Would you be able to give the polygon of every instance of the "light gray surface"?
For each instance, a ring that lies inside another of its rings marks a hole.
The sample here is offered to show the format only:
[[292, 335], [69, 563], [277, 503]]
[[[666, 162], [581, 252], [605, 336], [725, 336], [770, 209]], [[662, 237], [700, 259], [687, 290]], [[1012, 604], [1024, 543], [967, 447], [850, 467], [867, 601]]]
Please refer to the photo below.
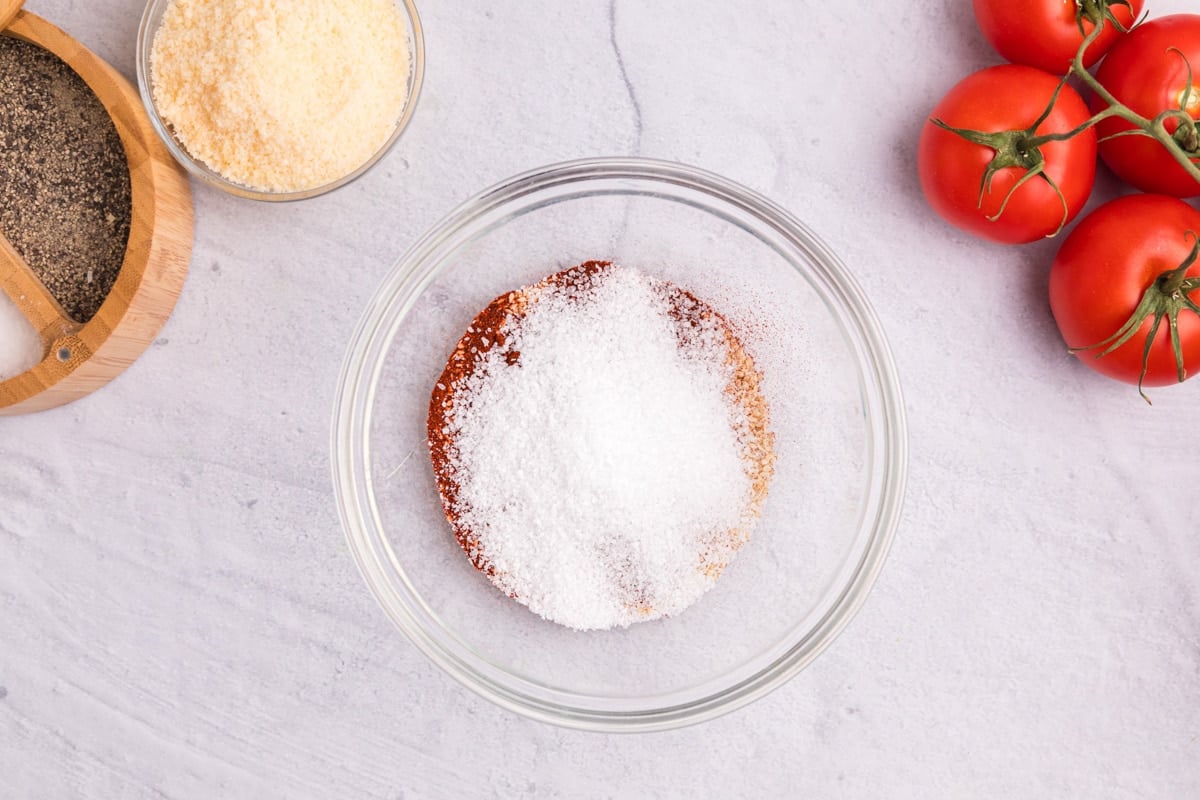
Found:
[[[1200, 786], [1200, 556], [1194, 424], [1200, 381], [1153, 392], [1151, 409], [1129, 387], [1098, 378], [1067, 358], [1046, 306], [1046, 271], [1055, 243], [1008, 248], [976, 242], [942, 224], [924, 207], [915, 178], [915, 139], [923, 115], [961, 74], [994, 62], [964, 2], [873, 3], [500, 2], [421, 4], [429, 56], [426, 88], [412, 128], [367, 178], [328, 197], [286, 206], [257, 205], [196, 187], [196, 245], [185, 294], [156, 345], [110, 388], [64, 409], [0, 422], [0, 791], [3, 797], [255, 798], [668, 797], [1187, 797]], [[456, 203], [515, 172], [565, 158], [635, 153], [689, 162], [745, 183], [789, 208], [828, 241], [864, 285], [893, 343], [910, 413], [911, 467], [907, 505], [892, 556], [864, 610], [826, 654], [788, 685], [753, 706], [700, 727], [642, 737], [587, 735], [531, 723], [490, 706], [439, 673], [382, 616], [356, 573], [339, 530], [329, 478], [328, 422], [344, 345], [374, 286], [401, 251]], [[59, 24], [131, 77], [140, 4], [135, 0], [29, 0], [29, 8]], [[1153, 13], [1194, 10], [1190, 0], [1151, 0]]]

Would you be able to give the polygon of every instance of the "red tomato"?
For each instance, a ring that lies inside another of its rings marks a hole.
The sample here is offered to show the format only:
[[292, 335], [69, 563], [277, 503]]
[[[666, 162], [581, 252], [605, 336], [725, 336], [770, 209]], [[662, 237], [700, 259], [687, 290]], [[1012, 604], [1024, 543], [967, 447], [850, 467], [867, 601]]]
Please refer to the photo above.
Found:
[[[1117, 100], [1142, 116], [1152, 118], [1168, 108], [1180, 108], [1185, 92], [1189, 89], [1188, 63], [1193, 73], [1186, 105], [1188, 115], [1200, 120], [1200, 15], [1182, 14], [1150, 20], [1138, 26], [1114, 46], [1098, 70], [1096, 78]], [[1119, 118], [1108, 118], [1097, 126], [1101, 157], [1119, 177], [1143, 191], [1185, 197], [1200, 195], [1200, 184], [1185, 171], [1156, 140], [1143, 135], [1128, 135], [1105, 139], [1134, 126]], [[1097, 112], [1106, 106], [1101, 99], [1092, 97], [1092, 106]], [[1178, 128], [1178, 121], [1169, 121], [1166, 126], [1171, 134]]]
[[[1019, 166], [1005, 167], [994, 172], [989, 186], [983, 187], [985, 174], [997, 151], [933, 124], [932, 119], [939, 119], [951, 127], [989, 133], [1028, 130], [1044, 112], [1060, 82], [1054, 75], [1027, 66], [1001, 65], [980, 70], [959, 82], [934, 108], [921, 133], [918, 148], [918, 170], [925, 197], [936, 212], [957, 227], [981, 237], [1004, 243], [1026, 243], [1054, 234], [1083, 208], [1093, 187], [1096, 164], [1096, 136], [1092, 127], [1065, 141], [1049, 141], [1035, 148], [1044, 158], [1044, 175], [1034, 175], [1014, 190], [1014, 186], [1026, 176], [1027, 170]], [[1033, 134], [1062, 133], [1073, 129], [1089, 118], [1086, 102], [1069, 86], [1064, 86], [1048, 116]]]
[[[1051, 267], [1049, 289], [1051, 309], [1064, 339], [1071, 348], [1091, 347], [1110, 338], [1128, 322], [1145, 294], [1164, 272], [1180, 267], [1192, 253], [1200, 227], [1200, 212], [1181, 200], [1159, 195], [1136, 194], [1115, 199], [1084, 217], [1063, 243]], [[1077, 352], [1080, 361], [1100, 373], [1125, 382], [1138, 383], [1142, 371], [1146, 340], [1153, 323], [1153, 315], [1140, 324], [1128, 341], [1110, 353], [1097, 357], [1108, 345]], [[1178, 381], [1176, 359], [1170, 342], [1168, 318], [1162, 319], [1146, 360], [1145, 385], [1162, 385]], [[1200, 369], [1200, 316], [1186, 308], [1178, 313], [1178, 331], [1184, 366], [1189, 376]], [[1185, 275], [1197, 278], [1195, 291], [1190, 292], [1191, 302], [1200, 303], [1200, 263], [1192, 264]]]
[[[974, 0], [974, 9], [977, 22], [984, 36], [1000, 55], [1011, 62], [1035, 67], [1059, 75], [1065, 74], [1085, 38], [1077, 23], [1077, 4], [1072, 0]], [[1085, 66], [1091, 67], [1123, 34], [1110, 20], [1105, 25], [1105, 29], [1089, 47], [1084, 58]], [[1104, 4], [1125, 29], [1129, 29], [1143, 8], [1144, 0], [1130, 0], [1130, 7], [1110, 2]], [[1084, 21], [1084, 31], [1090, 33], [1095, 26], [1090, 22]]]

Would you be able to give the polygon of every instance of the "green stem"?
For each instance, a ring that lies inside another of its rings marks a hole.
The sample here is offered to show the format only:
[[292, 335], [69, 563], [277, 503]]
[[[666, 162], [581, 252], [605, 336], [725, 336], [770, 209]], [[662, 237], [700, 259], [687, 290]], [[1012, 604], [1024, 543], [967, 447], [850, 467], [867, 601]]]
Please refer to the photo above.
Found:
[[1115, 116], [1119, 116], [1118, 110], [1110, 106], [1102, 110], [1072, 130], [1059, 133], [1047, 133], [1027, 139], [1030, 146], [1039, 146], [1048, 142], [1067, 140], [1094, 126], [1103, 120]]
[[1167, 294], [1175, 294], [1181, 292], [1187, 279], [1187, 272], [1200, 256], [1200, 239], [1195, 233], [1189, 232], [1193, 239], [1193, 246], [1188, 256], [1179, 266], [1160, 275], [1158, 279], [1162, 291]]
[[[1106, 138], [1130, 135], [1148, 136], [1159, 142], [1190, 177], [1200, 184], [1200, 127], [1186, 110], [1192, 96], [1191, 67], [1183, 53], [1179, 54], [1187, 66], [1188, 88], [1184, 91], [1179, 108], [1167, 109], [1152, 119], [1140, 115], [1116, 99], [1083, 65], [1084, 55], [1108, 24], [1123, 32], [1130, 30], [1113, 15], [1112, 5], [1124, 5], [1132, 11], [1130, 0], [1075, 0], [1078, 26], [1083, 39], [1071, 63], [1039, 117], [1028, 127], [1022, 130], [986, 131], [956, 128], [939, 119], [930, 119], [931, 123], [974, 143], [991, 149], [994, 153], [981, 177], [977, 204], [981, 208], [994, 176], [1003, 169], [1020, 168], [1024, 174], [1007, 192], [996, 215], [988, 218], [994, 221], [1003, 214], [1013, 193], [1030, 180], [1039, 177], [1053, 189], [1063, 206], [1063, 217], [1058, 227], [1048, 237], [1056, 236], [1066, 225], [1069, 215], [1068, 203], [1061, 190], [1046, 173], [1046, 159], [1040, 148], [1047, 143], [1068, 140], [1105, 120], [1116, 117], [1125, 121], [1130, 126]], [[1036, 130], [1052, 113], [1061, 91], [1073, 74], [1103, 101], [1103, 108], [1071, 131], [1036, 134]], [[1174, 134], [1167, 131], [1166, 124], [1169, 120], [1178, 123]], [[1085, 22], [1093, 25], [1090, 32], [1085, 30]]]
[[1150, 402], [1142, 387], [1148, 368], [1149, 357], [1163, 320], [1167, 321], [1169, 339], [1176, 364], [1177, 380], [1182, 383], [1187, 376], [1178, 328], [1178, 314], [1185, 310], [1200, 315], [1200, 307], [1188, 296], [1200, 289], [1200, 277], [1188, 278], [1187, 273], [1200, 256], [1200, 237], [1189, 231], [1193, 244], [1189, 254], [1178, 266], [1160, 273], [1146, 288], [1133, 312], [1112, 335], [1091, 345], [1070, 348], [1069, 352], [1076, 353], [1095, 350], [1095, 358], [1105, 357], [1130, 341], [1149, 319], [1151, 324], [1144, 337], [1141, 370], [1138, 381], [1138, 391], [1146, 402]]
[[1175, 118], [1186, 131], [1185, 138], [1189, 144], [1194, 140], [1200, 140], [1194, 119], [1181, 109], [1169, 109], [1153, 119], [1146, 118], [1130, 109], [1114, 97], [1084, 66], [1083, 57], [1089, 47], [1101, 33], [1104, 26], [1097, 23], [1085, 37], [1072, 62], [1069, 73], [1074, 75], [1104, 102], [1111, 116], [1119, 117], [1160, 143], [1180, 166], [1195, 180], [1200, 184], [1200, 165], [1172, 134], [1167, 132], [1163, 123], [1166, 119]]

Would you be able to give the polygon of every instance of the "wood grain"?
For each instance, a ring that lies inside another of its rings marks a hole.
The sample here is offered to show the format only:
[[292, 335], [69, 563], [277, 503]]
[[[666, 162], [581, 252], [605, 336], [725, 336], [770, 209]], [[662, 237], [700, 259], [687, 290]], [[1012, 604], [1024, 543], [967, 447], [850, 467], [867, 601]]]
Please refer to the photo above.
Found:
[[7, 27], [21, 9], [23, 0], [0, 0], [0, 31]]
[[[40, 333], [46, 350], [43, 361], [27, 372], [0, 383], [0, 415], [27, 413], [63, 405], [97, 390], [125, 370], [154, 339], [172, 311], [185, 280], [192, 247], [192, 201], [187, 176], [169, 154], [152, 127], [136, 90], [122, 75], [72, 37], [40, 17], [18, 10], [4, 33], [38, 45], [57, 55], [83, 78], [111, 116], [123, 144], [130, 173], [132, 200], [131, 227], [123, 266], [110, 293], [93, 318], [81, 326], [71, 321], [6, 241], [0, 243], [0, 289], [8, 294]], [[2, 0], [0, 19], [20, 6], [20, 2]]]

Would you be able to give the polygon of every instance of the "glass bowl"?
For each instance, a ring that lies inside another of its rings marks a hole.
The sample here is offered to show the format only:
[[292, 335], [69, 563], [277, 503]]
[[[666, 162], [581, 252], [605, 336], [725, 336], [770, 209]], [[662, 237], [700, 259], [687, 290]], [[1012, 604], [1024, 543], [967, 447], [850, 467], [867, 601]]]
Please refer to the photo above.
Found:
[[203, 182], [233, 195], [255, 200], [280, 202], [300, 200], [322, 195], [349, 184], [364, 174], [393, 147], [407, 127], [415, 111], [423, 82], [425, 58], [422, 26], [413, 0], [396, 0], [406, 23], [410, 47], [411, 69], [408, 78], [408, 94], [399, 119], [389, 138], [370, 158], [353, 171], [329, 183], [296, 191], [267, 191], [253, 188], [229, 179], [214, 170], [201, 160], [193, 157], [174, 135], [169, 124], [159, 115], [151, 89], [151, 53], [154, 37], [160, 26], [164, 13], [173, 0], [149, 0], [143, 13], [137, 36], [136, 74], [139, 93], [152, 125], [175, 159], [192, 175]]
[[[825, 649], [861, 606], [884, 561], [900, 512], [907, 465], [904, 411], [893, 362], [880, 327], [862, 292], [833, 253], [787, 211], [742, 186], [692, 167], [642, 159], [616, 158], [567, 162], [518, 175], [464, 203], [416, 243], [395, 265], [374, 295], [350, 342], [337, 390], [332, 427], [332, 465], [336, 499], [349, 547], [370, 589], [394, 623], [435, 663], [475, 692], [514, 712], [569, 727], [607, 731], [664, 729], [705, 720], [755, 700], [790, 679]], [[756, 353], [776, 435], [777, 472], [752, 537], [708, 594], [677, 616], [615, 630], [581, 633], [544, 621], [494, 588], [465, 558], [444, 518], [428, 457], [425, 424], [429, 395], [452, 348], [478, 311], [499, 294], [590, 259], [614, 260], [673, 281], [726, 312], [755, 312], [786, 335]]]

